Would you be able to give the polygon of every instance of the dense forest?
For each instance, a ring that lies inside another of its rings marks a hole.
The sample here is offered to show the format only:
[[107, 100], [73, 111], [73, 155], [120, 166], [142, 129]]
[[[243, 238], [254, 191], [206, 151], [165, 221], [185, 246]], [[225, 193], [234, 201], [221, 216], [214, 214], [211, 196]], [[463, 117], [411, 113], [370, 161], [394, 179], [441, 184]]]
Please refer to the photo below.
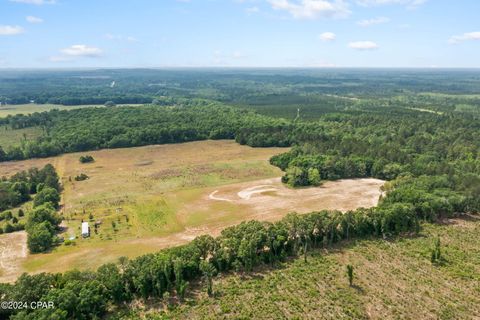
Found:
[[165, 70], [143, 69], [127, 70], [118, 69], [39, 71], [30, 71], [4, 70], [0, 76], [0, 102], [11, 104], [24, 104], [34, 100], [37, 104], [49, 103], [69, 105], [88, 104], [102, 104], [110, 100], [118, 104], [150, 103], [155, 98], [161, 96], [211, 99], [236, 104], [262, 105], [268, 100], [275, 103], [287, 99], [292, 100], [298, 97], [309, 97], [321, 94], [342, 95], [376, 98], [394, 96], [400, 93], [436, 92], [450, 94], [475, 94], [479, 92], [480, 79], [476, 70], [445, 70], [345, 69], [265, 69], [176, 69]]
[[84, 151], [105, 148], [115, 148], [139, 146], [155, 144], [176, 143], [199, 140], [212, 139], [234, 139], [238, 131], [243, 130], [243, 135], [247, 144], [253, 146], [286, 146], [290, 144], [287, 136], [283, 133], [289, 125], [286, 121], [259, 115], [251, 111], [222, 106], [217, 103], [193, 100], [189, 102], [182, 101], [182, 105], [97, 108], [79, 109], [68, 111], [53, 110], [49, 112], [37, 113], [26, 116], [20, 115], [7, 117], [0, 122], [9, 126], [13, 130], [32, 126], [43, 127], [44, 134], [36, 140], [28, 141], [23, 141], [22, 145], [3, 150], [0, 146], [0, 161], [17, 160], [38, 157], [46, 157], [68, 152]]

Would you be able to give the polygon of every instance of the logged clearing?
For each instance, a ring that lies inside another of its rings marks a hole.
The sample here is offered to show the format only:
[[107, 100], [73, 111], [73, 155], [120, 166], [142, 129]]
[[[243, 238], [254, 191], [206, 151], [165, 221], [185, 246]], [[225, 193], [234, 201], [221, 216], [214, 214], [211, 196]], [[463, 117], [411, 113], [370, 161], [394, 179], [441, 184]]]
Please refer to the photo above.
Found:
[[[68, 246], [62, 245], [45, 254], [30, 255], [23, 262], [17, 272], [61, 272], [72, 268], [93, 269], [105, 263], [114, 261], [121, 256], [135, 257], [167, 247], [185, 243], [202, 234], [218, 235], [224, 228], [248, 220], [274, 221], [293, 211], [301, 213], [325, 209], [347, 210], [363, 207], [376, 206], [380, 193], [380, 187], [384, 182], [376, 179], [361, 179], [326, 182], [322, 186], [313, 188], [291, 189], [283, 185], [280, 180], [282, 172], [267, 162], [272, 155], [287, 152], [288, 148], [254, 148], [238, 145], [234, 141], [220, 140], [108, 150], [69, 154], [47, 159], [37, 159], [0, 164], [0, 176], [7, 175], [35, 166], [39, 167], [52, 162], [61, 177], [63, 188], [61, 212], [66, 229], [62, 235], [66, 239], [74, 238], [74, 245]], [[91, 237], [83, 240], [80, 235], [81, 220], [90, 222]], [[79, 163], [79, 157], [86, 154], [92, 155], [96, 162], [85, 164]], [[82, 181], [75, 181], [74, 177], [82, 173], [88, 175], [89, 179]], [[95, 231], [94, 224], [98, 225]]]
[[[332, 248], [315, 250], [305, 263], [301, 257], [275, 268], [262, 267], [251, 273], [223, 275], [215, 278], [213, 286], [218, 298], [211, 298], [207, 296], [203, 285], [192, 288], [186, 303], [174, 306], [156, 305], [150, 310], [141, 307], [131, 313], [140, 315], [153, 314], [157, 316], [147, 319], [479, 319], [480, 311], [480, 221], [478, 217], [471, 216], [463, 219], [450, 219], [444, 224], [425, 224], [419, 236], [386, 241], [381, 239], [361, 240], [341, 243]], [[441, 238], [444, 263], [437, 265], [430, 262], [431, 250], [436, 236]], [[354, 265], [354, 275], [353, 287], [349, 286], [346, 274], [346, 264]], [[130, 319], [145, 319], [135, 316]]]

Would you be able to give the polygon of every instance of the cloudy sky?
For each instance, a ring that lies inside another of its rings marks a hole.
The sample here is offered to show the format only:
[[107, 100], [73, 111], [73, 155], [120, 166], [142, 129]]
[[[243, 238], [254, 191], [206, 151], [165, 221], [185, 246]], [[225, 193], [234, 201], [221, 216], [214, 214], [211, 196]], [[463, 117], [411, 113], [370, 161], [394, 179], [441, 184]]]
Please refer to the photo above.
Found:
[[0, 0], [0, 68], [128, 67], [356, 67], [480, 67], [480, 1], [474, 0], [199, 0]]

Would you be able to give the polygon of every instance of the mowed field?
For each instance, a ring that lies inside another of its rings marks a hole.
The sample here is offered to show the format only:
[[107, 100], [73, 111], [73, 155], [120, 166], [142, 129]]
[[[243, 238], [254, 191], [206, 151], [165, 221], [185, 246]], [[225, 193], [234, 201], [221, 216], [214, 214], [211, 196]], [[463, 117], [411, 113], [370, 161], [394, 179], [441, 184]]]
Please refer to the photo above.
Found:
[[[9, 175], [33, 166], [39, 167], [51, 162], [60, 174], [64, 188], [60, 213], [64, 216], [64, 239], [75, 238], [73, 246], [61, 245], [49, 253], [29, 256], [18, 260], [18, 272], [64, 271], [71, 268], [92, 269], [104, 263], [114, 261], [121, 256], [133, 257], [167, 247], [184, 243], [201, 234], [217, 235], [226, 227], [247, 220], [276, 220], [293, 211], [301, 213], [324, 209], [346, 210], [376, 205], [383, 181], [374, 179], [345, 180], [326, 183], [319, 188], [289, 189], [280, 183], [282, 172], [268, 163], [270, 156], [289, 150], [285, 148], [253, 148], [239, 145], [232, 141], [202, 141], [180, 144], [150, 146], [135, 148], [103, 150], [86, 153], [68, 154], [48, 159], [37, 159], [0, 164], [0, 175]], [[80, 237], [81, 220], [90, 222], [91, 237], [85, 240]], [[82, 154], [91, 154], [95, 159], [95, 163], [81, 164], [78, 159]], [[74, 177], [82, 173], [87, 174], [90, 179], [83, 181], [75, 181]]]

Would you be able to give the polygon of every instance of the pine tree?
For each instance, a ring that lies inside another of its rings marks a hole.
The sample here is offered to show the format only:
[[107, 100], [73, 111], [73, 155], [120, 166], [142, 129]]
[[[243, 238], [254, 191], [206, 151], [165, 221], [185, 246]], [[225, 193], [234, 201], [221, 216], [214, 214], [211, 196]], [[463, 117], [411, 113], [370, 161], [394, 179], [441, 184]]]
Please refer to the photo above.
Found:
[[350, 287], [351, 286], [353, 285], [354, 271], [354, 267], [351, 265], [349, 264], [346, 266], [347, 270], [347, 274]]

